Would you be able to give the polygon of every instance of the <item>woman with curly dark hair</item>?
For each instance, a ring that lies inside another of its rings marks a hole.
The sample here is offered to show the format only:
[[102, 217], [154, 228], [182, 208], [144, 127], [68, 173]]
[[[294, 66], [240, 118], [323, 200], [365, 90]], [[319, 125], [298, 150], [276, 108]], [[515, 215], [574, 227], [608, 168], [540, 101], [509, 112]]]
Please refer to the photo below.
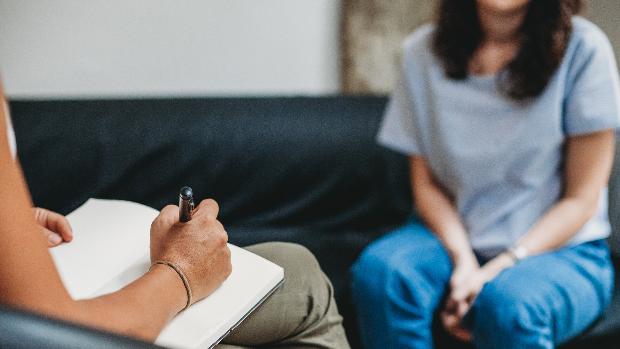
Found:
[[362, 337], [366, 348], [433, 348], [432, 324], [435, 317], [449, 333], [480, 348], [552, 348], [580, 334], [599, 317], [610, 301], [613, 284], [613, 270], [606, 241], [611, 229], [607, 215], [607, 185], [613, 161], [616, 128], [620, 127], [620, 91], [617, 67], [609, 41], [601, 30], [578, 14], [583, 1], [573, 0], [442, 0], [435, 25], [422, 26], [405, 41], [399, 82], [388, 105], [378, 139], [382, 144], [410, 156], [411, 180], [417, 218], [368, 246], [353, 268], [353, 293], [357, 305]]

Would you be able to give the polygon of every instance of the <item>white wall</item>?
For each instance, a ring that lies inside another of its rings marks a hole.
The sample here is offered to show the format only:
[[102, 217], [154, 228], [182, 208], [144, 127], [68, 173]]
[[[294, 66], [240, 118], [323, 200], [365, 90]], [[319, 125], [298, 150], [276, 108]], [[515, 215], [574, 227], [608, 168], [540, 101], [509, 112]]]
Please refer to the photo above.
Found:
[[7, 94], [12, 97], [78, 97], [99, 96], [216, 95], [324, 94], [337, 92], [339, 88], [338, 38], [340, 2], [335, 0], [36, 0], [0, 0], [0, 70]]

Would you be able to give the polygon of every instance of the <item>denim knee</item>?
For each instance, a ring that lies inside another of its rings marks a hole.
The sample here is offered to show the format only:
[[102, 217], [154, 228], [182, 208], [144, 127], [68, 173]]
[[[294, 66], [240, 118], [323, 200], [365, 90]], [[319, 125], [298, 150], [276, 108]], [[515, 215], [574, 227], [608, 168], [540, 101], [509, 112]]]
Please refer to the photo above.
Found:
[[351, 269], [353, 289], [353, 293], [363, 293], [368, 296], [373, 297], [381, 297], [385, 292], [385, 282], [387, 275], [393, 272], [397, 269], [395, 265], [391, 265], [387, 259], [388, 257], [384, 256], [371, 246], [364, 250]]
[[428, 347], [432, 346], [431, 325], [434, 311], [441, 299], [451, 273], [451, 264], [449, 256], [437, 238], [422, 225], [410, 223], [374, 242], [365, 249], [352, 268], [352, 281], [353, 299], [356, 304], [361, 336], [366, 348], [383, 348]]
[[472, 308], [471, 313], [467, 317], [473, 316], [473, 324], [470, 324], [472, 331], [476, 348], [484, 349], [489, 348], [554, 348], [553, 338], [550, 305], [526, 292], [525, 294], [518, 289], [505, 284], [501, 285], [490, 283], [485, 286], [476, 299]]
[[451, 274], [451, 261], [441, 243], [429, 232], [419, 233], [413, 230], [417, 228], [412, 226], [411, 230], [404, 229], [391, 234], [373, 243], [365, 249], [352, 268], [353, 295], [363, 295], [363, 298], [382, 299], [389, 303], [400, 302], [402, 298], [407, 298], [407, 301], [425, 308], [432, 306], [442, 294]]

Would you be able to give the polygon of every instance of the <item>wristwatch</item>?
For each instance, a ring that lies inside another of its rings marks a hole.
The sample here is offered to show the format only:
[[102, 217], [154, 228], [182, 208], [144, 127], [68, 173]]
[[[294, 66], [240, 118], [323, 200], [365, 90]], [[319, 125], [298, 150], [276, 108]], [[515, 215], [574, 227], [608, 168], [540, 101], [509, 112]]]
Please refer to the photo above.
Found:
[[506, 252], [513, 260], [515, 264], [521, 261], [529, 256], [529, 252], [527, 248], [523, 246], [519, 245], [515, 245], [507, 250]]

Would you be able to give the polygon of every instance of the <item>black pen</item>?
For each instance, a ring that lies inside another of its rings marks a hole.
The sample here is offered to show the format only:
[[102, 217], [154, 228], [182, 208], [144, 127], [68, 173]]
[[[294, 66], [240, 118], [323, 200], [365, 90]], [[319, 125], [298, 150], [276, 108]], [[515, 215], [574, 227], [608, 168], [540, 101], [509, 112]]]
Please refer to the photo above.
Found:
[[193, 191], [191, 187], [185, 186], [180, 189], [179, 198], [179, 218], [180, 222], [189, 222], [192, 218], [192, 213], [194, 206]]

